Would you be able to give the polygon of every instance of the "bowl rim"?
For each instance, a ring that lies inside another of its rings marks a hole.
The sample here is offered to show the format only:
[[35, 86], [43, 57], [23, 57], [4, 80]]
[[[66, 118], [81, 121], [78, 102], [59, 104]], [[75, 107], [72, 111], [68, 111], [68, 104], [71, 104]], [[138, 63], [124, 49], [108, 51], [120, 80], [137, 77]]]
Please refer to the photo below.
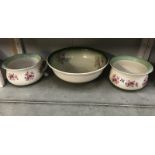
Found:
[[[65, 47], [67, 48], [63, 48], [55, 51], [49, 55], [46, 61], [49, 67], [54, 70], [60, 73], [62, 73], [68, 75], [77, 75], [75, 76], [84, 75], [93, 74], [103, 70], [105, 68], [107, 68], [105, 67], [109, 64], [109, 60], [108, 58], [105, 54], [104, 51], [101, 51], [93, 48], [87, 47]], [[77, 49], [86, 49], [95, 51], [102, 54], [104, 56], [106, 60], [106, 62], [104, 66], [94, 71], [79, 73], [66, 72], [58, 69], [52, 66], [49, 62], [49, 60], [55, 53], [60, 52], [66, 50], [71, 50], [74, 49], [72, 50]]]
[[[141, 58], [134, 56], [124, 55], [120, 55], [122, 56], [117, 56], [113, 57], [110, 61], [110, 66], [114, 69], [118, 71], [127, 75], [131, 75], [135, 76], [133, 75], [137, 76], [136, 75], [138, 76], [143, 75], [147, 75], [151, 73], [152, 71], [153, 73], [154, 68], [152, 64], [148, 61], [142, 58]], [[135, 62], [137, 62], [144, 65], [147, 69], [148, 70], [144, 73], [130, 73], [123, 71], [119, 70], [116, 66], [115, 68], [114, 63], [116, 62], [121, 60], [125, 60]]]
[[[2, 68], [7, 70], [18, 71], [22, 71], [27, 69], [31, 69], [34, 68], [40, 64], [42, 60], [42, 57], [40, 55], [31, 53], [25, 53], [27, 54], [24, 53], [22, 54], [17, 54], [10, 57], [6, 58], [2, 64]], [[25, 57], [29, 58], [30, 57], [36, 57], [39, 61], [33, 65], [29, 67], [26, 67], [17, 69], [9, 68], [8, 65], [10, 62], [18, 58], [23, 58]]]

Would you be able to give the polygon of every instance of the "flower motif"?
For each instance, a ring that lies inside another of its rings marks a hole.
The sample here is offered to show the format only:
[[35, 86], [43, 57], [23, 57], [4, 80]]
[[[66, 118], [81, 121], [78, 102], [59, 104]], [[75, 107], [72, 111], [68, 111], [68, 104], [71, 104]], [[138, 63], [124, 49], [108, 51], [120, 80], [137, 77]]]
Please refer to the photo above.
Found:
[[67, 57], [65, 52], [64, 52], [58, 55], [58, 61], [62, 64], [67, 63], [65, 62], [69, 62], [70, 58], [68, 57]]
[[131, 81], [129, 80], [125, 83], [126, 87], [138, 87], [138, 83], [135, 81]]
[[119, 78], [118, 75], [117, 77], [115, 73], [112, 77], [112, 82], [116, 84], [119, 84]]
[[8, 78], [11, 80], [18, 80], [17, 74], [16, 76], [13, 72], [12, 74], [10, 73], [9, 72]]
[[27, 81], [35, 79], [34, 78], [34, 73], [32, 72], [28, 72], [28, 70], [25, 74], [25, 80]]
[[103, 66], [103, 61], [100, 57], [96, 57], [95, 63], [95, 67], [99, 69], [100, 68]]

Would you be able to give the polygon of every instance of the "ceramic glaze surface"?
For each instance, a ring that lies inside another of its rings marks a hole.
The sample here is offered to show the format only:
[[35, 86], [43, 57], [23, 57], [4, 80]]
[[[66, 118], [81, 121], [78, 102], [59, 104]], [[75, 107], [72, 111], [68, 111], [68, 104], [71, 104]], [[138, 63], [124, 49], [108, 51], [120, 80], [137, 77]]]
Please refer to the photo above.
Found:
[[30, 58], [26, 57], [28, 58], [18, 58], [12, 61], [7, 65], [9, 67], [7, 68], [14, 69], [20, 69], [34, 66], [35, 64], [39, 63], [39, 59], [35, 58]]
[[104, 68], [105, 68], [107, 64], [107, 60], [105, 56], [102, 53], [95, 50], [84, 48], [68, 48], [56, 52], [48, 57], [48, 65], [52, 68], [54, 72], [59, 78], [68, 82], [77, 83], [87, 82], [93, 80], [99, 76], [102, 72]]
[[74, 73], [84, 73], [94, 71], [103, 67], [106, 63], [106, 59], [102, 54], [92, 50], [84, 49], [76, 49], [74, 50], [65, 50], [61, 52], [55, 53], [51, 58], [49, 61], [51, 65], [57, 69], [58, 69], [65, 72]]
[[4, 87], [5, 83], [5, 81], [1, 68], [0, 70], [0, 87]]
[[130, 75], [130, 73], [133, 74], [145, 74], [147, 70], [147, 67], [144, 65], [140, 63], [136, 62], [134, 62], [126, 60], [121, 60], [113, 64], [114, 67], [123, 72], [129, 73]]
[[138, 76], [131, 76], [118, 71], [114, 69], [112, 69], [110, 73], [110, 81], [116, 86], [122, 89], [127, 90], [136, 90], [141, 89], [145, 86], [147, 85], [148, 79], [148, 75]]
[[40, 56], [32, 54], [21, 54], [14, 56], [7, 59], [6, 60], [3, 64], [3, 68], [6, 69], [6, 76], [9, 82], [15, 85], [21, 86], [26, 85], [27, 85], [31, 84], [37, 81], [42, 77], [43, 73], [43, 61]]
[[2, 62], [4, 61], [0, 60], [0, 87], [4, 87], [5, 85], [5, 79], [4, 74], [5, 74], [3, 69], [1, 67]]
[[124, 56], [120, 56], [112, 59], [110, 63], [112, 67], [109, 78], [110, 78], [110, 81], [116, 86], [122, 89], [127, 90], [136, 90], [141, 89], [147, 85], [148, 79], [148, 74], [152, 72], [153, 70], [153, 66], [148, 62], [142, 59], [136, 58], [137, 57]]

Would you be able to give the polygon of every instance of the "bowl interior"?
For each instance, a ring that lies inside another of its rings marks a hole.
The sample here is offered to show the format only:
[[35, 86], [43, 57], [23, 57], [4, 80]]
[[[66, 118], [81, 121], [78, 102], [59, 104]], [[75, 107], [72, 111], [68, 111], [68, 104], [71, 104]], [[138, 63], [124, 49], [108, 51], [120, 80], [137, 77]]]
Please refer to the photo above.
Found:
[[3, 66], [5, 66], [5, 68], [10, 69], [22, 69], [32, 67], [36, 65], [36, 64], [40, 62], [41, 59], [40, 56], [31, 54], [20, 54], [9, 58], [4, 62]]
[[67, 49], [61, 50], [52, 54], [49, 58], [49, 64], [56, 69], [57, 69], [64, 72], [75, 73], [84, 73], [88, 72], [95, 71], [103, 67], [104, 67], [107, 62], [107, 60], [105, 56], [101, 53], [95, 50], [89, 49], [78, 48], [76, 49], [72, 48], [74, 49], [70, 48], [72, 49]]
[[111, 64], [114, 68], [122, 72], [129, 74], [133, 74], [140, 75], [147, 74], [151, 72], [152, 72], [153, 68], [151, 64], [148, 62], [142, 59], [134, 57], [128, 56], [118, 56], [120, 57], [116, 57], [112, 59]]

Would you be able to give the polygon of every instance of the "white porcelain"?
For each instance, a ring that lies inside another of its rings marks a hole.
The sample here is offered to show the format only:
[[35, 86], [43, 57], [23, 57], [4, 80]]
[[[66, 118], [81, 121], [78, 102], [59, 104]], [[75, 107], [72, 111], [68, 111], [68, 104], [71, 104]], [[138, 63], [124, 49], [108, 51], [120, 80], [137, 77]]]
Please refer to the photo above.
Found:
[[43, 61], [41, 57], [39, 55], [35, 54], [17, 54], [17, 55], [7, 58], [4, 62], [2, 66], [5, 70], [6, 68], [6, 76], [9, 82], [15, 85], [20, 86], [28, 85], [34, 83], [40, 79], [41, 78], [46, 67], [45, 61]]
[[[0, 67], [0, 83], [0, 87], [4, 87], [5, 85], [4, 70]], [[0, 65], [1, 67], [2, 62], [0, 59]]]
[[3, 75], [2, 70], [0, 70], [0, 87], [4, 87], [5, 83], [5, 81]]
[[137, 90], [141, 89], [146, 86], [146, 85], [148, 81], [148, 76], [153, 70], [153, 66], [148, 62], [143, 59], [135, 57], [129, 56], [117, 56], [119, 57], [115, 57], [110, 61], [111, 69], [109, 78], [112, 83], [113, 84], [117, 87], [126, 90]]
[[84, 48], [66, 48], [53, 53], [50, 55], [47, 62], [50, 68], [52, 68], [52, 69], [56, 76], [65, 81], [73, 83], [82, 83], [91, 81], [97, 78], [102, 72], [107, 65], [108, 63], [108, 61], [104, 55], [100, 52], [92, 49]]

